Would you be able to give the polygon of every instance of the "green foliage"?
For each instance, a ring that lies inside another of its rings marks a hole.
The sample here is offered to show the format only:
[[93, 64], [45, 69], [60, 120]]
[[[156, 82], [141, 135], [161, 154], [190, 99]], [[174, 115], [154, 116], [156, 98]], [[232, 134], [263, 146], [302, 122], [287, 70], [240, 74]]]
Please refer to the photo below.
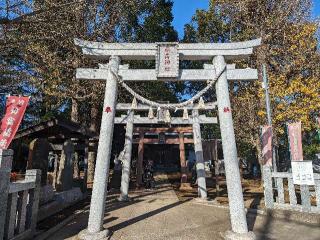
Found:
[[[251, 67], [260, 70], [263, 63], [267, 66], [269, 75], [274, 132], [276, 136], [276, 141], [280, 142], [282, 138], [286, 138], [282, 126], [289, 121], [302, 121], [303, 126], [306, 131], [314, 131], [315, 127], [313, 117], [320, 109], [319, 101], [320, 97], [319, 87], [319, 70], [320, 56], [316, 49], [318, 41], [315, 37], [318, 28], [315, 21], [310, 19], [311, 1], [307, 0], [290, 1], [286, 0], [275, 1], [269, 0], [260, 1], [256, 0], [244, 1], [222, 0], [211, 0], [209, 9], [196, 12], [191, 23], [185, 26], [184, 42], [223, 42], [242, 41], [262, 37], [262, 46], [258, 48], [249, 60], [237, 62], [238, 67]], [[258, 156], [261, 156], [259, 126], [266, 124], [264, 91], [261, 86], [261, 73], [258, 81], [251, 83], [238, 82], [230, 83], [230, 91], [237, 142], [240, 147], [240, 155], [247, 152], [246, 144], [256, 149]], [[191, 93], [201, 87], [197, 84], [190, 84], [188, 88]]]
[[[89, 113], [102, 107], [105, 83], [97, 81], [80, 81], [75, 79], [75, 69], [79, 67], [96, 67], [97, 63], [84, 58], [81, 52], [73, 43], [74, 38], [81, 38], [85, 40], [115, 42], [119, 41], [138, 42], [177, 41], [177, 34], [171, 23], [173, 19], [172, 12], [172, 1], [162, 0], [150, 0], [146, 1], [138, 0], [102, 0], [79, 3], [67, 1], [50, 0], [34, 1], [33, 5], [27, 0], [14, 0], [5, 2], [7, 11], [1, 11], [0, 23], [2, 23], [0, 45], [1, 52], [0, 61], [4, 63], [0, 68], [2, 75], [8, 77], [8, 82], [3, 76], [1, 80], [6, 89], [13, 89], [12, 82], [16, 87], [24, 81], [26, 86], [24, 93], [32, 94], [32, 109], [28, 109], [32, 121], [68, 113], [72, 120], [89, 125], [101, 125], [93, 121], [99, 121], [97, 117], [90, 117]], [[164, 100], [177, 101], [175, 93], [175, 85], [158, 82], [153, 84], [140, 84], [134, 87], [141, 93], [154, 100]], [[120, 101], [132, 101], [131, 97], [121, 89], [119, 96]], [[147, 68], [151, 66], [147, 63], [138, 63]]]
[[314, 143], [309, 145], [304, 145], [303, 147], [304, 155], [304, 159], [307, 160], [311, 160], [315, 159], [315, 154], [316, 154], [320, 153], [320, 144], [318, 143]]

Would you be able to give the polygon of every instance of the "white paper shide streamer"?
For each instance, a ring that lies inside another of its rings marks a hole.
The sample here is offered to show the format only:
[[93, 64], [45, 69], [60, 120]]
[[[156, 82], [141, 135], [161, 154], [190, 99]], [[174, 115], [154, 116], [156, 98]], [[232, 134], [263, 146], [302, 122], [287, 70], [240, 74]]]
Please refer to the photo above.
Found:
[[138, 105], [137, 103], [137, 99], [134, 97], [132, 102], [131, 109], [137, 109]]
[[149, 108], [148, 117], [149, 119], [153, 119], [154, 117], [154, 113], [152, 107]]
[[200, 109], [204, 109], [205, 108], [205, 104], [203, 98], [204, 97], [200, 97], [198, 104], [198, 108]]

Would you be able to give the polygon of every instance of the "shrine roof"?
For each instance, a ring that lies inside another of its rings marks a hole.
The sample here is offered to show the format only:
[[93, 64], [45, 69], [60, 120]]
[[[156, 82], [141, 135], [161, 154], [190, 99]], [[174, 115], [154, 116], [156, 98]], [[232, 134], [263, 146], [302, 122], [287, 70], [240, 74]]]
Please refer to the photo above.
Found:
[[25, 137], [36, 138], [42, 138], [40, 137], [49, 138], [61, 139], [76, 138], [82, 139], [91, 138], [97, 138], [97, 134], [89, 129], [84, 127], [79, 124], [72, 121], [61, 118], [51, 118], [51, 119], [35, 124], [24, 129], [18, 131], [14, 139], [17, 139]]

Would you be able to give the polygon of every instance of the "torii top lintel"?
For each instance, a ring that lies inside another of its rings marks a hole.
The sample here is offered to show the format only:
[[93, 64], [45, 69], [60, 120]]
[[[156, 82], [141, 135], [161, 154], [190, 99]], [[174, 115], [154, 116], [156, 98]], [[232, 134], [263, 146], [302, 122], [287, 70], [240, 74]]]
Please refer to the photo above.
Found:
[[[261, 38], [243, 42], [221, 43], [176, 43], [178, 46], [178, 52], [180, 60], [211, 60], [214, 56], [221, 55], [228, 59], [238, 59], [253, 54], [253, 48], [259, 46], [261, 43]], [[121, 57], [124, 60], [155, 60], [157, 52], [158, 43], [112, 43], [94, 42], [75, 39], [75, 44], [80, 47], [81, 47], [84, 55], [94, 58], [106, 59], [113, 55]]]

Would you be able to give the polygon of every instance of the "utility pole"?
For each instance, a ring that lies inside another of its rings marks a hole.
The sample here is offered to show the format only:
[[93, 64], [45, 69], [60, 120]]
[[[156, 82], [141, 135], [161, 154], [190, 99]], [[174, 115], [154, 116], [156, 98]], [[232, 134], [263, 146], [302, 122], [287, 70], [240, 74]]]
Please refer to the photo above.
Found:
[[[265, 91], [266, 108], [267, 112], [267, 117], [268, 125], [271, 126], [272, 126], [272, 121], [271, 108], [269, 92], [269, 84], [267, 74], [266, 67], [263, 63], [262, 67], [263, 81], [263, 87]], [[274, 142], [272, 139], [272, 163], [274, 172], [277, 172], [276, 157], [276, 152], [274, 146]]]

